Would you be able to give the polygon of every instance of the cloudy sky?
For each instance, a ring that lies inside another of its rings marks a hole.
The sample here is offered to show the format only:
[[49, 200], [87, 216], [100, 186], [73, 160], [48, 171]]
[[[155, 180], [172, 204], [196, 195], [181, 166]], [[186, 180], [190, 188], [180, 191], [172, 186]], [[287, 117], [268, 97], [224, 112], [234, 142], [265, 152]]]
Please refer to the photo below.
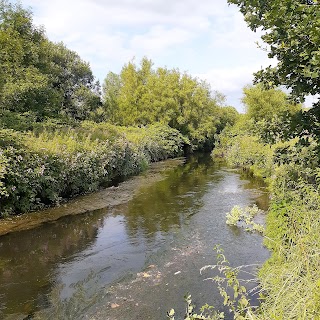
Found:
[[234, 5], [228, 6], [227, 0], [54, 0], [21, 0], [22, 5], [29, 8], [33, 11], [35, 24], [44, 26], [50, 41], [63, 41], [69, 49], [75, 50], [84, 60], [89, 62], [96, 77], [102, 81], [110, 70], [119, 74], [122, 66], [134, 57], [138, 63], [142, 57], [146, 56], [152, 60], [156, 67], [165, 66], [169, 68], [176, 68], [208, 81], [213, 89], [224, 93], [227, 97], [227, 104], [235, 106], [239, 111], [243, 110], [241, 99], [243, 86], [252, 82], [252, 73], [271, 64], [267, 57], [267, 53], [257, 47], [257, 40], [261, 43], [259, 34], [255, 34], [247, 28], [242, 16]]

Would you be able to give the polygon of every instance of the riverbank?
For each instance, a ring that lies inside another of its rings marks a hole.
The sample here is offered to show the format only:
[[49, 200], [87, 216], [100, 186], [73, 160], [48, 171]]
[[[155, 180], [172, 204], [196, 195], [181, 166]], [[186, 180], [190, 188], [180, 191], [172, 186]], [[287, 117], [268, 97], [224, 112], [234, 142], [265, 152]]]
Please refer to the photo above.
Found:
[[126, 203], [135, 196], [141, 186], [147, 186], [164, 178], [162, 172], [168, 169], [182, 164], [186, 160], [183, 158], [176, 158], [149, 164], [151, 165], [145, 172], [120, 183], [116, 186], [108, 187], [87, 195], [79, 196], [60, 205], [46, 210], [37, 211], [28, 213], [28, 214], [0, 219], [0, 236], [10, 233], [15, 232], [32, 229], [41, 226], [42, 224], [54, 221], [66, 216], [79, 215], [89, 212], [106, 208], [112, 209], [114, 207]]
[[[271, 257], [258, 272], [261, 285], [262, 302], [260, 308], [252, 312], [251, 306], [248, 310], [255, 315], [255, 319], [320, 319], [320, 278], [319, 274], [320, 264], [320, 219], [319, 150], [319, 142], [316, 135], [312, 135], [279, 141], [266, 140], [262, 135], [257, 134], [257, 123], [251, 130], [247, 123], [243, 122], [232, 128], [226, 130], [220, 138], [220, 145], [213, 153], [217, 155], [223, 154], [230, 166], [243, 168], [262, 178], [267, 182], [271, 198], [265, 235], [265, 244], [272, 253]], [[269, 130], [268, 135], [273, 134]]]
[[78, 195], [93, 192], [102, 187], [111, 186], [117, 182], [144, 170], [153, 162], [176, 157], [183, 155], [183, 150], [188, 141], [176, 130], [164, 125], [156, 124], [141, 128], [115, 126], [105, 123], [98, 124], [93, 122], [84, 121], [76, 126], [70, 127], [53, 124], [39, 124], [30, 132], [22, 132], [5, 129], [0, 130], [0, 218], [28, 212], [59, 204]]

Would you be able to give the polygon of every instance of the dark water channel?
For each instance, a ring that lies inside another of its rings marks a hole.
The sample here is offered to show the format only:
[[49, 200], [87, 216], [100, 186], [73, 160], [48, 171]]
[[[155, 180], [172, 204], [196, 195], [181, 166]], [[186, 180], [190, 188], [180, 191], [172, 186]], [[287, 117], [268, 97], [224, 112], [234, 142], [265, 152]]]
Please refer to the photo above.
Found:
[[[229, 227], [225, 222], [225, 214], [235, 205], [257, 204], [265, 210], [268, 204], [268, 196], [263, 187], [256, 181], [245, 178], [236, 172], [214, 164], [208, 155], [199, 155], [188, 158], [184, 164], [175, 165], [161, 172], [161, 178], [139, 188], [132, 199], [123, 204], [98, 210], [84, 214], [64, 217], [31, 230], [16, 232], [0, 237], [0, 319], [33, 319], [165, 319], [166, 311], [173, 307], [181, 314], [184, 309], [183, 295], [190, 291], [197, 306], [205, 303], [221, 305], [219, 294], [212, 283], [204, 280], [210, 273], [200, 274], [199, 269], [206, 265], [215, 263], [214, 245], [220, 244], [225, 249], [225, 254], [232, 265], [260, 264], [268, 258], [268, 252], [262, 245], [261, 235], [247, 233], [241, 229]], [[145, 177], [148, 182], [148, 172]]]

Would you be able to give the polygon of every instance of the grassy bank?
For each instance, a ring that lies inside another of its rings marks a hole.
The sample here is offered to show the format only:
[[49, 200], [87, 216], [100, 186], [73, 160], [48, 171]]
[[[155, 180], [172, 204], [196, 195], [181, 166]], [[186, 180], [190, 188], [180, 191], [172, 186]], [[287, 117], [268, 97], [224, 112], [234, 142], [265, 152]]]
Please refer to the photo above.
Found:
[[62, 199], [97, 190], [100, 186], [109, 186], [115, 180], [124, 178], [138, 173], [147, 167], [150, 162], [161, 160], [182, 155], [184, 145], [189, 142], [176, 130], [162, 125], [156, 124], [141, 128], [125, 127], [114, 126], [110, 124], [85, 121], [77, 125], [70, 126], [47, 123], [38, 124], [30, 131], [16, 131], [8, 129], [0, 129], [0, 217], [19, 213], [23, 213], [59, 203]]

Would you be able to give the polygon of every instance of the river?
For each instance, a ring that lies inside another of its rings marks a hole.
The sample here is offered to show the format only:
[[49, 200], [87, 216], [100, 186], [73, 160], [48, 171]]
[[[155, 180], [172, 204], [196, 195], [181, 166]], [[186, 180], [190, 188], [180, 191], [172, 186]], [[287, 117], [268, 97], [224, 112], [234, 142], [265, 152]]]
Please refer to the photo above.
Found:
[[[212, 273], [199, 274], [200, 267], [215, 263], [214, 245], [220, 244], [232, 266], [263, 263], [270, 255], [262, 244], [262, 237], [254, 233], [249, 233], [240, 228], [226, 226], [225, 215], [235, 205], [257, 204], [261, 209], [267, 209], [268, 195], [262, 184], [213, 162], [209, 155], [195, 155], [185, 160], [178, 159], [153, 165], [152, 169], [128, 182], [131, 187], [125, 190], [132, 196], [123, 196], [122, 185], [111, 188], [113, 202], [103, 197], [101, 192], [81, 198], [75, 200], [76, 206], [86, 208], [82, 213], [65, 216], [69, 206], [42, 212], [42, 215], [59, 212], [59, 219], [52, 219], [38, 226], [0, 236], [0, 319], [79, 319], [103, 320], [166, 319], [166, 311], [175, 307], [177, 314], [183, 315], [185, 304], [183, 297], [188, 292], [192, 293], [193, 301], [198, 307], [205, 303], [213, 304], [222, 310], [222, 301], [214, 284], [204, 280]], [[256, 296], [251, 299], [256, 302]]]

